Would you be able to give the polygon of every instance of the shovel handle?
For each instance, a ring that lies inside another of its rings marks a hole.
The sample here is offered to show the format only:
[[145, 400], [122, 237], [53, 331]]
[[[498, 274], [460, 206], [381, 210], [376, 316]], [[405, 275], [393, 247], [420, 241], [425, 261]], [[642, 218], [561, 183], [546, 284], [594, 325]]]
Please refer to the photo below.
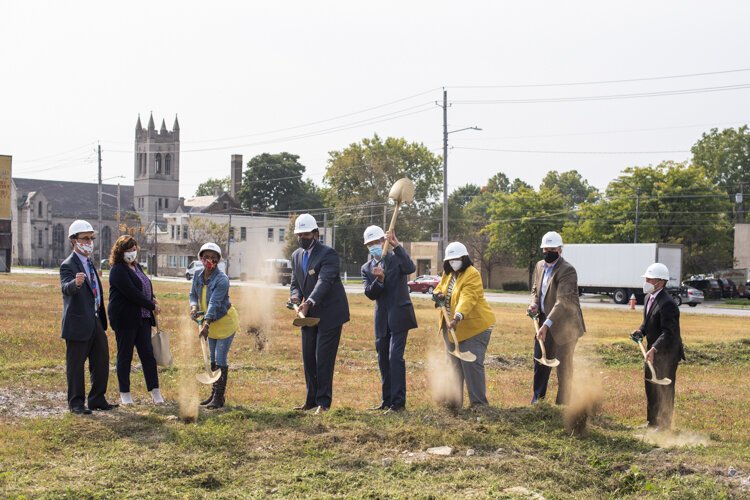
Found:
[[304, 319], [307, 317], [299, 310], [299, 306], [297, 304], [293, 304], [294, 309], [300, 319]]
[[639, 347], [648, 366], [650, 370], [652, 378], [652, 380], [657, 380], [656, 374], [652, 362], [647, 360], [647, 354], [644, 347], [643, 346], [642, 342], [638, 342]]
[[[394, 230], [396, 221], [399, 213], [400, 207], [400, 202], [395, 202], [395, 209], [393, 214], [391, 220], [388, 231], [392, 234], [393, 230]], [[387, 237], [383, 247], [382, 254], [385, 255], [390, 249], [390, 242]]]
[[531, 318], [534, 326], [536, 334], [535, 337], [538, 342], [539, 343], [542, 354], [542, 359], [546, 360], [547, 359], [546, 350], [544, 344], [540, 338], [539, 337], [538, 316], [532, 316]]

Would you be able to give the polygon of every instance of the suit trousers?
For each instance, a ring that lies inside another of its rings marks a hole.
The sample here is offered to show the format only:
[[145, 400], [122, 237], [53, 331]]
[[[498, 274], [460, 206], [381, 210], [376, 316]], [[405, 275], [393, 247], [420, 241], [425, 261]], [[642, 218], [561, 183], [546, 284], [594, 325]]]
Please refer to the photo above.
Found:
[[143, 318], [139, 326], [133, 330], [116, 330], [117, 356], [116, 363], [119, 391], [125, 393], [130, 392], [130, 377], [134, 346], [140, 359], [148, 391], [159, 387], [158, 374], [151, 341], [151, 318]]
[[332, 400], [332, 390], [335, 361], [343, 326], [320, 332], [318, 326], [301, 328], [303, 363], [307, 390], [306, 401], [307, 406], [321, 406], [325, 408], [330, 408]]
[[[680, 350], [675, 350], [664, 354], [658, 353], [655, 354], [653, 365], [658, 378], [669, 378], [673, 381], [668, 385], [658, 385], [645, 381], [645, 388], [647, 399], [647, 419], [649, 427], [657, 427], [664, 430], [668, 430], [671, 426], [674, 406], [676, 374], [680, 358]], [[651, 379], [651, 374], [647, 364], [644, 362], [645, 379]]]
[[385, 336], [377, 337], [375, 342], [381, 378], [382, 392], [382, 405], [386, 407], [403, 408], [406, 404], [406, 376], [404, 354], [408, 331], [394, 332], [389, 331]]
[[88, 395], [88, 404], [89, 408], [102, 406], [107, 403], [105, 396], [108, 382], [109, 368], [109, 353], [107, 336], [101, 325], [100, 321], [96, 319], [92, 337], [86, 341], [76, 341], [66, 340], [66, 373], [68, 389], [68, 403], [70, 408], [83, 407], [86, 401], [84, 367], [86, 359], [88, 359], [91, 382], [91, 389]]
[[[470, 351], [476, 355], [476, 360], [472, 362], [464, 361], [450, 354], [446, 354], [448, 362], [455, 376], [457, 394], [460, 394], [457, 404], [459, 408], [463, 405], [463, 387], [465, 382], [471, 405], [487, 405], [485, 370], [484, 363], [486, 351], [490, 340], [492, 329], [488, 329], [479, 334], [458, 343], [459, 351], [464, 352]], [[443, 337], [446, 347], [450, 351], [454, 350], [454, 344], [443, 327]]]
[[[577, 340], [564, 344], [557, 344], [554, 340], [554, 324], [547, 333], [544, 344], [548, 359], [557, 358], [560, 362], [556, 369], [558, 384], [558, 390], [555, 403], [559, 405], [568, 404], [573, 373], [573, 356]], [[534, 360], [533, 392], [532, 403], [545, 398], [551, 372], [551, 368]], [[539, 342], [534, 338], [534, 358], [541, 358], [542, 354]], [[539, 325], [543, 324], [545, 317], [544, 313], [539, 316]]]

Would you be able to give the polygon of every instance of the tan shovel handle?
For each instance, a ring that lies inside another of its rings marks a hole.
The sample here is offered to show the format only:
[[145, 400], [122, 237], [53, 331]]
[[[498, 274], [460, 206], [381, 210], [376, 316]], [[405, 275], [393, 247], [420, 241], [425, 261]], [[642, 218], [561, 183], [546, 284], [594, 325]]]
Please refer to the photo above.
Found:
[[651, 379], [655, 381], [659, 379], [656, 377], [655, 370], [651, 361], [648, 361], [647, 356], [647, 354], [644, 347], [643, 346], [642, 342], [638, 342], [638, 344], [645, 360], [650, 370], [651, 374]]
[[293, 304], [294, 309], [300, 319], [304, 319], [307, 317], [299, 310], [299, 306], [297, 304]]
[[[388, 231], [392, 235], [395, 225], [399, 212], [400, 208], [400, 202], [396, 202], [394, 212], [392, 216]], [[386, 241], [383, 246], [382, 255], [385, 256], [390, 249], [390, 241], [386, 236]]]

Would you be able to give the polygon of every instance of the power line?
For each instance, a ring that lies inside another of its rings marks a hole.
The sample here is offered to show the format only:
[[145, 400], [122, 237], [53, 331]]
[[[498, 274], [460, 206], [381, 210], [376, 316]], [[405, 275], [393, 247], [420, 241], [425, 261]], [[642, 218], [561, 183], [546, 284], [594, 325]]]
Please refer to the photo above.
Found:
[[650, 151], [574, 151], [552, 150], [535, 150], [513, 149], [480, 148], [474, 147], [464, 147], [456, 146], [452, 149], [496, 152], [509, 153], [549, 154], [568, 154], [591, 155], [618, 155], [641, 154], [667, 154], [690, 153], [686, 150], [672, 150]]
[[750, 83], [744, 83], [733, 85], [662, 91], [633, 93], [623, 94], [617, 94], [590, 96], [539, 98], [501, 99], [453, 100], [452, 104], [465, 104], [469, 105], [484, 104], [524, 104], [577, 102], [607, 100], [629, 99], [659, 97], [705, 93], [750, 89]]
[[531, 84], [509, 84], [487, 85], [474, 85], [452, 86], [448, 88], [457, 89], [470, 89], [493, 88], [525, 88], [548, 87], [595, 85], [605, 84], [622, 83], [675, 79], [726, 74], [745, 72], [750, 71], [750, 68], [735, 69], [711, 72], [707, 72], [662, 76], [609, 80], [574, 82]]

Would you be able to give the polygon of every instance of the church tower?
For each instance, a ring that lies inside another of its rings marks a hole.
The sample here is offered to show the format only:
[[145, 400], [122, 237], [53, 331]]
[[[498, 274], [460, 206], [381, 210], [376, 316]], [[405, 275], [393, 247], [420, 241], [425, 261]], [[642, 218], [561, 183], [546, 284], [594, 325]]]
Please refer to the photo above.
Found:
[[157, 133], [152, 114], [145, 130], [142, 126], [138, 116], [135, 133], [134, 178], [134, 205], [141, 218], [142, 223], [146, 224], [154, 219], [154, 214], [157, 210], [159, 220], [163, 220], [163, 213], [176, 211], [179, 201], [179, 177], [180, 151], [179, 124], [176, 116], [172, 131], [168, 131], [163, 120], [159, 131]]

